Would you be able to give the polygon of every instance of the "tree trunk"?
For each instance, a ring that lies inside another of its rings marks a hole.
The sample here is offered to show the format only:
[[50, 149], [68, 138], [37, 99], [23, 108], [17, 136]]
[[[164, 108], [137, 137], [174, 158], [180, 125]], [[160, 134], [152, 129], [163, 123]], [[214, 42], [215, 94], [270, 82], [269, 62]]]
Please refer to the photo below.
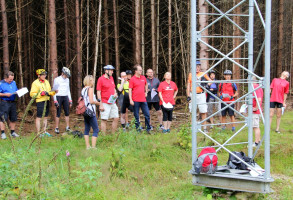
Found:
[[77, 0], [75, 1], [75, 5], [76, 23], [76, 50], [77, 68], [77, 90], [78, 94], [81, 94], [82, 84], [82, 71], [81, 54], [81, 49], [80, 32], [80, 17], [79, 8], [79, 0]]
[[[235, 64], [233, 64], [233, 79], [237, 79], [236, 80], [240, 79], [240, 73], [241, 75], [240, 67]], [[241, 36], [241, 32], [240, 29], [235, 26], [233, 26], [233, 36]], [[239, 46], [241, 42], [240, 43], [240, 38], [235, 37], [233, 40], [233, 46], [234, 50], [237, 46]], [[233, 57], [236, 58], [241, 58], [241, 48], [239, 48], [233, 53]], [[233, 19], [234, 17], [233, 22], [234, 20], [236, 24], [240, 25], [241, 21], [240, 20], [240, 16], [234, 16]], [[238, 15], [242, 14], [241, 13], [241, 8], [239, 5], [235, 10], [235, 14]], [[234, 0], [234, 6], [238, 4], [241, 1], [239, 0]], [[240, 105], [239, 103], [240, 102], [236, 103], [236, 108], [238, 109]], [[240, 60], [238, 59], [234, 59], [236, 62], [240, 64]], [[239, 90], [239, 96], [242, 96], [242, 94], [241, 90]], [[240, 86], [241, 85], [237, 84], [237, 88], [241, 89], [240, 88]]]
[[90, 27], [89, 18], [89, 1], [91, 0], [87, 0], [87, 28], [86, 39], [87, 37], [86, 46], [86, 75], [88, 75], [89, 71], [89, 25]]
[[1, 0], [1, 4], [2, 22], [2, 26], [3, 44], [3, 64], [4, 74], [5, 74], [10, 70], [9, 63], [9, 49], [8, 32], [7, 15], [6, 8], [6, 4], [5, 0]]
[[[50, 44], [49, 42], [50, 56], [50, 64], [49, 71], [51, 72], [49, 80], [52, 86], [54, 78], [56, 78], [58, 74], [58, 70], [57, 51], [57, 44], [56, 27], [56, 23], [55, 4], [55, 0], [49, 0], [49, 38]], [[52, 117], [52, 118], [56, 116], [56, 111], [53, 100], [51, 103]]]
[[284, 46], [283, 42], [284, 38], [284, 0], [279, 0], [279, 12], [278, 33], [278, 51], [277, 74], [278, 78], [283, 70], [283, 59], [284, 61], [283, 54], [283, 50]]
[[156, 37], [156, 46], [157, 44], [156, 51], [156, 72], [155, 70], [156, 75], [158, 75], [159, 61], [159, 48], [160, 40], [160, 36], [159, 29], [160, 31], [159, 22], [159, 10], [160, 6], [159, 8], [160, 1], [158, 0], [157, 1], [157, 14], [156, 18], [157, 16], [156, 27], [157, 25], [156, 32], [157, 30]]
[[111, 64], [109, 62], [109, 31], [108, 26], [109, 22], [108, 13], [108, 6], [107, 4], [108, 0], [104, 0], [104, 29], [103, 29], [105, 33], [105, 42], [104, 40], [105, 48], [105, 65]]
[[[291, 57], [290, 72], [289, 70], [290, 74], [290, 78], [291, 82], [290, 80], [291, 85], [290, 88], [292, 88], [293, 86], [293, 52], [292, 54], [293, 50], [293, 19], [292, 17], [291, 28], [292, 32], [291, 33]], [[291, 10], [292, 12], [293, 10], [293, 6]]]
[[[208, 48], [205, 44], [201, 43], [200, 44], [200, 56], [198, 56], [202, 59], [208, 59]], [[207, 15], [199, 15], [199, 30], [200, 30], [204, 29], [207, 25], [207, 21], [208, 19]], [[208, 8], [206, 2], [205, 4], [205, 0], [199, 0], [199, 13], [208, 13]], [[204, 71], [208, 70], [209, 64], [208, 60], [201, 60], [201, 69]], [[202, 32], [202, 36], [207, 36], [208, 34], [208, 30], [206, 30]], [[208, 38], [202, 38], [203, 41], [207, 43], [208, 43]]]
[[47, 39], [48, 41], [47, 32], [47, 24], [48, 18], [47, 20], [48, 14], [47, 10], [48, 8], [48, 4], [47, 0], [45, 0], [44, 15], [45, 15], [44, 24], [44, 36], [45, 34], [44, 39], [44, 66], [47, 66]]
[[157, 53], [156, 47], [157, 49], [156, 40], [156, 17], [155, 4], [155, 0], [151, 0], [151, 32], [152, 48], [152, 68], [155, 73], [156, 71], [157, 64], [156, 61], [157, 61], [156, 58], [156, 51]]
[[135, 41], [136, 45], [135, 54], [135, 64], [141, 64], [141, 4], [140, 0], [135, 0]]
[[96, 35], [95, 48], [94, 65], [93, 74], [94, 78], [94, 82], [96, 78], [96, 73], [98, 58], [99, 42], [100, 34], [101, 18], [101, 12], [102, 4], [102, 0], [100, 0], [99, 3], [98, 19], [96, 31]]
[[68, 0], [64, 0], [64, 14], [65, 30], [65, 58], [66, 62], [65, 60], [66, 67], [69, 67], [69, 40], [68, 25], [68, 14], [67, 7], [67, 3], [66, 1]]
[[120, 57], [119, 53], [120, 55], [119, 48], [119, 37], [118, 20], [118, 14], [117, 10], [118, 8], [116, 6], [116, 0], [113, 0], [113, 5], [114, 21], [114, 28], [115, 44], [115, 52], [116, 68], [116, 79], [118, 80], [119, 75], [120, 71]]
[[[24, 87], [23, 76], [24, 78], [23, 74], [22, 55], [22, 41], [21, 18], [21, 8], [22, 10], [21, 0], [18, 0], [18, 4], [17, 1], [17, 0], [14, 1], [15, 5], [15, 16], [17, 28], [17, 34], [18, 52], [18, 68], [19, 76], [20, 88], [22, 88]], [[25, 105], [25, 99], [21, 97], [22, 105]]]
[[145, 34], [144, 36], [145, 32], [145, 21], [144, 6], [144, 0], [142, 0], [142, 10], [141, 8], [142, 12], [142, 35], [141, 33], [142, 42], [141, 47], [142, 45], [142, 69], [144, 73], [145, 71]]
[[168, 70], [171, 74], [172, 72], [172, 0], [168, 0]]

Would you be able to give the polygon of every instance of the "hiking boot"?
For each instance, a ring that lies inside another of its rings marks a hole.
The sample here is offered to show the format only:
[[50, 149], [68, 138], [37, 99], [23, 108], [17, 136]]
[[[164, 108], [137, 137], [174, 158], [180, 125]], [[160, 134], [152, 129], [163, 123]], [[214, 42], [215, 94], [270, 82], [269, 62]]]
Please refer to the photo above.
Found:
[[7, 139], [6, 134], [4, 133], [1, 134], [1, 139], [4, 139], [2, 140]]
[[15, 137], [19, 137], [19, 135], [15, 132], [14, 132], [10, 134], [12, 135], [10, 136]]
[[61, 133], [59, 131], [59, 128], [55, 128], [55, 133], [57, 134]]
[[67, 132], [71, 132], [71, 130], [69, 126], [67, 126], [65, 131]]
[[232, 127], [232, 132], [235, 132], [236, 129], [234, 128], [236, 127]]

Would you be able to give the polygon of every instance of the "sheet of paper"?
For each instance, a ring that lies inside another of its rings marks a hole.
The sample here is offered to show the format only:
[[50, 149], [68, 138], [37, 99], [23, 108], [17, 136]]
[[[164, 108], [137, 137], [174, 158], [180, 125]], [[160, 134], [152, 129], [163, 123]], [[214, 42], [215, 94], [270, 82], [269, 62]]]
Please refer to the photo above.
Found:
[[163, 107], [168, 108], [173, 108], [173, 105], [169, 102], [167, 103], [163, 103]]
[[285, 107], [282, 107], [282, 115], [284, 115], [285, 109]]
[[151, 99], [153, 99], [157, 94], [158, 93], [154, 90], [152, 90], [151, 93]]
[[114, 97], [114, 95], [111, 95], [109, 99], [108, 98], [108, 103], [113, 104], [114, 104], [116, 100], [118, 97]]
[[17, 91], [16, 90], [16, 94], [19, 96], [17, 97], [20, 97], [24, 95], [29, 92], [27, 88], [25, 87], [23, 88], [22, 88]]
[[54, 85], [51, 91], [57, 91], [59, 88], [59, 84], [55, 84], [57, 85]]
[[230, 98], [230, 95], [225, 93], [221, 94], [223, 95], [223, 98]]

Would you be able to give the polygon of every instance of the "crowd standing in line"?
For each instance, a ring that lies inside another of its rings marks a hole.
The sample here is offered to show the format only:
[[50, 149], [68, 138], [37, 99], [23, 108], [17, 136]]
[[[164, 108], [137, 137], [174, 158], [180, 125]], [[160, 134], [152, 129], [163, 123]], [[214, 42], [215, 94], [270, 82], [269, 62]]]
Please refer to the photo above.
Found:
[[[164, 73], [164, 81], [161, 82], [155, 77], [152, 69], [148, 69], [146, 74], [147, 78], [142, 74], [142, 69], [141, 65], [135, 65], [133, 69], [134, 73], [132, 77], [132, 71], [121, 72], [121, 83], [115, 86], [114, 80], [112, 76], [115, 69], [111, 64], [103, 67], [105, 73], [98, 79], [96, 88], [97, 92], [97, 98], [94, 92], [94, 78], [90, 75], [86, 76], [83, 81], [84, 87], [81, 92], [85, 104], [87, 109], [84, 115], [84, 136], [87, 149], [96, 148], [96, 143], [99, 131], [97, 116], [99, 116], [96, 106], [99, 106], [101, 121], [101, 130], [105, 134], [107, 130], [107, 121], [113, 117], [112, 128], [112, 134], [116, 131], [119, 118], [119, 111], [116, 102], [118, 94], [121, 95], [120, 103], [121, 125], [124, 131], [129, 126], [128, 115], [128, 110], [134, 113], [136, 131], [141, 132], [143, 128], [140, 123], [140, 118], [139, 113], [141, 109], [145, 119], [145, 129], [149, 134], [153, 130], [154, 124], [151, 125], [150, 111], [154, 106], [158, 119], [158, 124], [163, 133], [170, 133], [173, 116], [173, 112], [178, 89], [176, 83], [171, 80], [172, 76], [170, 72]], [[70, 131], [69, 120], [69, 111], [72, 106], [72, 101], [69, 80], [71, 74], [69, 68], [63, 67], [61, 75], [54, 79], [53, 89], [47, 79], [46, 81], [47, 72], [43, 69], [38, 69], [36, 73], [38, 77], [32, 84], [30, 94], [31, 98], [35, 98], [37, 106], [36, 129], [40, 136], [53, 136], [47, 130], [47, 120], [50, 110], [50, 97], [53, 96], [57, 112], [55, 120], [55, 133], [59, 135], [59, 122], [62, 106], [65, 114], [66, 131]], [[216, 72], [212, 69], [208, 75], [201, 72], [201, 63], [197, 60], [196, 73], [196, 78], [200, 77], [202, 81], [207, 81], [196, 87], [196, 94], [192, 96], [196, 99], [201, 120], [205, 120], [208, 112], [209, 117], [220, 109], [226, 108], [221, 113], [222, 130], [226, 129], [226, 114], [230, 116], [232, 127], [232, 131], [235, 131], [234, 105], [228, 105], [234, 102], [238, 95], [238, 90], [235, 83], [231, 83], [232, 79], [232, 70], [224, 70], [224, 83], [216, 83]], [[12, 137], [20, 137], [15, 131], [15, 122], [17, 121], [16, 92], [18, 89], [14, 80], [14, 73], [9, 71], [0, 83], [0, 118], [1, 138], [6, 139], [5, 127], [4, 120], [8, 122]], [[276, 133], [280, 133], [280, 124], [282, 112], [286, 107], [287, 94], [289, 93], [289, 82], [285, 79], [289, 79], [289, 73], [285, 70], [279, 78], [274, 78], [271, 84], [270, 113], [270, 123], [276, 108], [277, 114], [277, 122]], [[255, 142], [252, 146], [258, 146], [260, 142], [260, 133], [259, 122], [263, 97], [263, 90], [260, 88], [253, 93], [253, 109], [252, 124], [255, 135]], [[188, 77], [187, 86], [187, 100], [189, 104], [190, 113], [192, 107], [191, 103], [192, 93], [192, 78], [190, 73]], [[89, 143], [89, 134], [91, 127], [93, 131], [92, 144]], [[259, 87], [258, 83], [253, 83], [253, 89]], [[43, 122], [43, 129], [41, 132], [41, 118], [44, 117]], [[205, 122], [203, 124], [204, 132], [207, 132]], [[217, 100], [219, 97], [224, 102], [220, 104]], [[215, 124], [213, 118], [210, 119], [211, 124]], [[207, 94], [202, 87], [206, 88], [209, 92]], [[257, 80], [254, 76], [251, 80]]]

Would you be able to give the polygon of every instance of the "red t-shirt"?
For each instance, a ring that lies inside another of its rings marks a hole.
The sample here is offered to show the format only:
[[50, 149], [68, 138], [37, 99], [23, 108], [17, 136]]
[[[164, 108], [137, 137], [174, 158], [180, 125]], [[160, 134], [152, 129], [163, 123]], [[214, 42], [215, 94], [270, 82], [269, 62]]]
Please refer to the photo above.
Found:
[[[174, 97], [174, 92], [178, 90], [178, 88], [176, 84], [172, 81], [171, 80], [169, 85], [166, 81], [164, 81], [160, 83], [158, 90], [158, 92], [161, 92], [162, 93], [162, 97], [165, 103], [169, 103], [169, 102], [173, 105], [175, 105], [175, 101], [173, 97]], [[160, 105], [162, 105], [162, 101], [160, 99]]]
[[105, 103], [109, 104], [108, 101], [110, 97], [110, 96], [115, 94], [115, 85], [113, 77], [111, 75], [110, 79], [105, 78], [105, 77], [103, 74], [98, 80], [96, 89], [99, 91], [101, 91], [101, 100], [104, 104]]
[[146, 102], [145, 91], [145, 86], [147, 83], [146, 77], [141, 75], [142, 76], [138, 77], [134, 75], [130, 80], [129, 83], [129, 88], [133, 89], [132, 90], [132, 100], [136, 102]]
[[[256, 98], [255, 97], [253, 100], [253, 108], [258, 108], [257, 102], [256, 99], [257, 97], [259, 99], [260, 98], [261, 100], [259, 102], [260, 106], [260, 110], [259, 108], [258, 110], [253, 112], [255, 114], [260, 114], [261, 106], [262, 108], [263, 94], [263, 90], [264, 89], [260, 88], [255, 91], [256, 95]], [[260, 86], [257, 84], [253, 84], [253, 88], [255, 89], [256, 88]], [[254, 94], [253, 92], [253, 96], [255, 96]]]
[[[219, 85], [219, 89], [220, 95], [227, 94], [232, 97], [236, 92], [237, 91], [237, 87], [235, 83], [234, 82], [232, 87], [232, 83], [222, 83], [220, 84]], [[230, 98], [226, 97], [224, 98], [223, 99], [224, 102], [228, 102], [235, 101], [235, 100], [233, 97], [231, 101]]]
[[270, 87], [272, 90], [270, 101], [271, 102], [285, 103], [284, 102], [284, 94], [288, 94], [289, 92], [289, 82], [284, 79], [278, 78], [274, 78], [270, 86]]

